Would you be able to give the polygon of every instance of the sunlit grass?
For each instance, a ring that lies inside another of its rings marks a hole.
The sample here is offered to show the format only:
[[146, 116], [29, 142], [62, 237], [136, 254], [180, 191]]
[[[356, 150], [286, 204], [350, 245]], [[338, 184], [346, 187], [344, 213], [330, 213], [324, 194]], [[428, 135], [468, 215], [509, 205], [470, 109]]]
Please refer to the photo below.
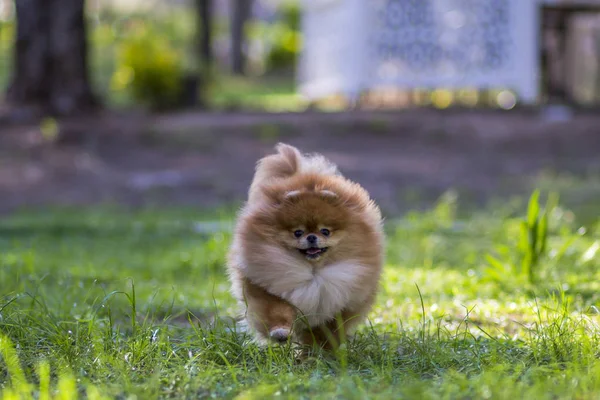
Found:
[[175, 397], [179, 398], [230, 397], [261, 399], [277, 396], [287, 398], [529, 398], [597, 398], [600, 394], [600, 244], [597, 220], [582, 228], [564, 208], [554, 206], [548, 214], [547, 250], [539, 257], [534, 283], [515, 275], [509, 267], [501, 274], [489, 261], [489, 256], [516, 262], [522, 259], [519, 234], [527, 209], [498, 208], [474, 212], [466, 219], [457, 219], [455, 198], [446, 195], [434, 210], [387, 222], [388, 242], [387, 262], [380, 295], [369, 320], [335, 358], [324, 355], [298, 363], [290, 346], [259, 349], [234, 321], [235, 310], [225, 277], [224, 264], [233, 214], [230, 210], [208, 213], [195, 210], [149, 210], [132, 213], [117, 209], [60, 210], [22, 213], [0, 220], [0, 389], [3, 398], [108, 398], [136, 395], [140, 398]]
[[230, 108], [235, 108], [247, 110], [261, 110], [269, 112], [291, 112], [304, 110], [307, 106], [306, 102], [296, 91], [295, 83], [292, 77], [253, 78], [235, 77], [223, 75], [215, 77], [215, 81], [211, 85], [208, 92], [208, 99], [210, 106], [217, 109]]

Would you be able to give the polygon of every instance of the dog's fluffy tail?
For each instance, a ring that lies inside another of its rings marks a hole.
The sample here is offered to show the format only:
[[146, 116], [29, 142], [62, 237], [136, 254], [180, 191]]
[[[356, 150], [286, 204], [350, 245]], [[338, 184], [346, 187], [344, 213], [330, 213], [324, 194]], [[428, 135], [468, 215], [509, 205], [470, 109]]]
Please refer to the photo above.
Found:
[[257, 164], [255, 174], [249, 192], [249, 201], [251, 202], [260, 196], [260, 187], [268, 181], [279, 178], [285, 178], [295, 175], [300, 169], [302, 156], [296, 147], [280, 143], [275, 148], [277, 153], [265, 157], [259, 160]]
[[306, 156], [302, 155], [298, 149], [292, 146], [282, 143], [278, 143], [275, 148], [277, 153], [262, 158], [257, 164], [255, 175], [249, 191], [249, 201], [251, 202], [260, 196], [260, 187], [267, 182], [276, 179], [287, 178], [299, 173], [312, 173], [329, 174], [334, 175], [339, 174], [336, 166], [320, 155], [312, 155]]
[[283, 178], [292, 176], [298, 172], [301, 168], [302, 154], [294, 147], [286, 144], [280, 143], [275, 147], [277, 153], [264, 157], [257, 164], [254, 182], [263, 182], [275, 178]]

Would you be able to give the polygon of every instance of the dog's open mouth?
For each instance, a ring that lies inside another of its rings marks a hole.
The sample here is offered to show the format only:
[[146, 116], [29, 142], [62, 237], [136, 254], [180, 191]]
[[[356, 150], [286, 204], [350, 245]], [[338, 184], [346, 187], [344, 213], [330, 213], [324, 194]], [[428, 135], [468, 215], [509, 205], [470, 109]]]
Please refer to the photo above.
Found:
[[315, 259], [317, 258], [327, 251], [327, 247], [322, 248], [316, 247], [309, 247], [311, 248], [303, 249], [299, 249], [301, 253], [310, 259]]

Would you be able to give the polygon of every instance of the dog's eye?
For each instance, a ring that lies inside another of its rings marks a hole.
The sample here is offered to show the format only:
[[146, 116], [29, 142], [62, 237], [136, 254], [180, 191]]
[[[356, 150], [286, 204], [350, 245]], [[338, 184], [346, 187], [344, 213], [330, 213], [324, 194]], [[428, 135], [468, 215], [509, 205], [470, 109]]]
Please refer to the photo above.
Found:
[[325, 236], [329, 236], [331, 232], [330, 231], [329, 229], [324, 228], [320, 230], [321, 234]]
[[305, 233], [301, 230], [297, 230], [294, 232], [294, 236], [297, 238], [299, 238]]

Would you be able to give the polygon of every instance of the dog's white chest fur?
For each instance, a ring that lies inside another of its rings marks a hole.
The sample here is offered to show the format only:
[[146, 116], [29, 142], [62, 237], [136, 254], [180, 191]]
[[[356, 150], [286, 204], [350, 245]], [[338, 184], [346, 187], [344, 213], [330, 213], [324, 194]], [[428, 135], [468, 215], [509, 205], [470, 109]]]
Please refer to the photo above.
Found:
[[350, 261], [339, 262], [320, 267], [315, 270], [309, 264], [281, 251], [280, 247], [267, 245], [260, 250], [264, 258], [273, 261], [269, 263], [248, 263], [246, 257], [240, 257], [237, 262], [245, 276], [274, 295], [282, 297], [300, 310], [310, 326], [318, 326], [335, 317], [336, 314], [344, 309], [355, 309], [365, 301], [369, 295], [369, 291], [360, 286], [365, 280], [365, 275], [369, 273], [370, 269], [356, 262]]
[[358, 286], [365, 269], [360, 264], [344, 262], [329, 265], [315, 272], [310, 279], [298, 283], [293, 289], [282, 292], [281, 296], [302, 311], [310, 326], [317, 326], [335, 317], [336, 313], [349, 306], [363, 301], [363, 291], [359, 290]]

